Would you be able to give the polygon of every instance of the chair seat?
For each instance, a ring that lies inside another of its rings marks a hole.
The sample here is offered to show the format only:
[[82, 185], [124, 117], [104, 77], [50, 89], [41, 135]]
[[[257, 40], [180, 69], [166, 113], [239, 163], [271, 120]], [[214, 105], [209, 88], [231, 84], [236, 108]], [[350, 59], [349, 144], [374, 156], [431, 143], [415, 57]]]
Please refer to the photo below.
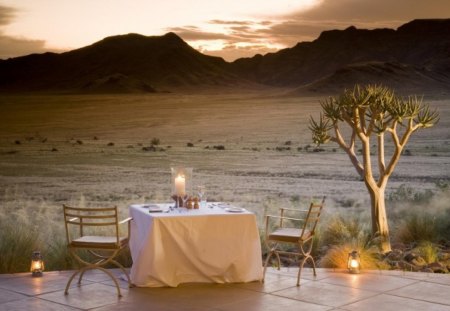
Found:
[[292, 228], [280, 228], [269, 234], [268, 239], [274, 241], [279, 241], [293, 243], [297, 243], [300, 241], [304, 241], [308, 239], [311, 235], [311, 232], [306, 229], [301, 237], [302, 229]]
[[84, 236], [74, 240], [69, 244], [74, 247], [98, 248], [111, 249], [115, 249], [120, 248], [126, 246], [128, 242], [128, 238], [124, 237], [119, 237], [119, 245], [117, 245], [117, 238], [113, 236]]

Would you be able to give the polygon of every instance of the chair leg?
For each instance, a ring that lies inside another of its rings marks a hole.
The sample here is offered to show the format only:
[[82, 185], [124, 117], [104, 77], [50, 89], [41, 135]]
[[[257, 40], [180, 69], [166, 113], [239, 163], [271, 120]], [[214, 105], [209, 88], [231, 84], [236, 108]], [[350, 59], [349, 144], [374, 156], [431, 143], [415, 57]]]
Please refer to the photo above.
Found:
[[264, 265], [263, 276], [262, 281], [264, 284], [265, 276], [266, 272], [269, 261], [273, 254], [273, 251], [269, 251], [269, 252], [266, 258]]
[[130, 278], [128, 273], [124, 267], [118, 262], [114, 260], [111, 260], [111, 262], [120, 268], [123, 273], [124, 273], [127, 278], [128, 283], [129, 287], [129, 288], [133, 287], [133, 285]]
[[[85, 271], [89, 270], [98, 269], [102, 271], [108, 275], [112, 279], [116, 286], [119, 298], [122, 296], [119, 285], [116, 279], [112, 273], [99, 265], [105, 265], [112, 261], [116, 262], [111, 258], [114, 258], [120, 250], [114, 250], [113, 254], [109, 257], [100, 256], [94, 252], [90, 252], [101, 259], [95, 263], [91, 263], [84, 260], [79, 256], [77, 254], [73, 249], [69, 249], [72, 255], [80, 264], [85, 265], [85, 266], [74, 273], [69, 280], [66, 286], [65, 292], [66, 296], [68, 294], [68, 290], [72, 281], [79, 272], [80, 274], [79, 282], [80, 283]], [[128, 280], [130, 285], [130, 280], [127, 273]], [[121, 269], [125, 272], [123, 268]]]
[[277, 268], [278, 266], [277, 270], [280, 271], [281, 267], [281, 260], [278, 252], [276, 250], [275, 253], [277, 260]]
[[70, 278], [67, 284], [66, 283], [66, 287], [64, 293], [66, 295], [68, 294], [68, 290], [72, 281], [75, 277], [75, 276], [81, 272], [81, 270], [78, 270], [74, 272]]
[[95, 269], [98, 269], [106, 273], [114, 282], [116, 286], [118, 293], [118, 297], [122, 297], [122, 296], [119, 285], [115, 277], [111, 272], [106, 269], [102, 267], [95, 267]]
[[317, 276], [316, 271], [316, 267], [315, 262], [312, 256], [308, 256], [308, 259], [310, 259], [313, 267], [313, 275], [316, 277]]
[[298, 273], [297, 282], [296, 286], [300, 286], [300, 283], [301, 273], [305, 263], [308, 258], [309, 257], [303, 257], [303, 258], [300, 263], [299, 265], [299, 269]]

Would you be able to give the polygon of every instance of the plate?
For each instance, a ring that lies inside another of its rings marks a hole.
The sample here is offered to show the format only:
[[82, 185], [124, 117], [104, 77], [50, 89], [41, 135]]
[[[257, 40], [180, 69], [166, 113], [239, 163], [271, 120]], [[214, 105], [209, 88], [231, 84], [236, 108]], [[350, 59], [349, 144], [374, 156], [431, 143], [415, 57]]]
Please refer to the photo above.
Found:
[[149, 210], [149, 212], [161, 212], [163, 211], [161, 207], [155, 204], [143, 204], [142, 207], [144, 208], [148, 208]]
[[241, 213], [247, 211], [243, 208], [235, 207], [228, 207], [224, 209], [225, 211], [235, 213]]

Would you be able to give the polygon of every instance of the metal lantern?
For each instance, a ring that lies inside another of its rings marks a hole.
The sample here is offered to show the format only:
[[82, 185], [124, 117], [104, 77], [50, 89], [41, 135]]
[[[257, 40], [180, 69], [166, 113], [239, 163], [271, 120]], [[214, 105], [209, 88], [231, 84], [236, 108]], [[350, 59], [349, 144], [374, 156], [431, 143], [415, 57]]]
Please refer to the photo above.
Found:
[[352, 251], [352, 252], [348, 254], [348, 260], [347, 267], [349, 271], [349, 273], [356, 274], [360, 273], [361, 265], [359, 253], [355, 250]]
[[30, 271], [32, 272], [32, 276], [35, 277], [40, 277], [43, 275], [44, 267], [44, 262], [40, 251], [34, 251], [32, 256], [31, 265]]

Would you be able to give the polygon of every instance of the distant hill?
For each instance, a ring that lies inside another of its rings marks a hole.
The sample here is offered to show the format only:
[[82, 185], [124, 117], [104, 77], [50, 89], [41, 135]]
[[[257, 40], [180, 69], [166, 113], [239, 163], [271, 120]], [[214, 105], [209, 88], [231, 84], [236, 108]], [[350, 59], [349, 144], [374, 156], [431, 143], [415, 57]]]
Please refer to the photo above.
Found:
[[209, 86], [234, 84], [239, 79], [228, 70], [228, 64], [221, 58], [204, 55], [192, 48], [174, 33], [169, 33], [159, 37], [148, 37], [136, 34], [132, 34], [110, 37], [86, 47], [61, 54], [47, 53], [39, 55], [35, 54], [11, 59], [0, 62], [0, 90], [15, 91], [47, 91], [98, 92], [104, 93], [117, 92], [150, 92], [196, 86], [204, 87]]
[[221, 58], [204, 55], [194, 49], [173, 33], [158, 37], [150, 37], [134, 34], [109, 37], [83, 48], [60, 54], [50, 53], [36, 54], [0, 61], [0, 92], [31, 92], [124, 93], [189, 90], [202, 90], [210, 88], [263, 87], [280, 87], [292, 89], [291, 94], [300, 94], [306, 92], [331, 93], [351, 87], [356, 83], [381, 83], [399, 90], [426, 92], [450, 93], [450, 19], [436, 20], [415, 20], [403, 25], [396, 30], [390, 29], [367, 30], [350, 27], [344, 30], [325, 31], [313, 42], [302, 42], [291, 48], [284, 49], [274, 53], [239, 59], [229, 64]]
[[393, 87], [420, 90], [450, 90], [450, 19], [443, 20], [415, 20], [400, 27], [396, 30], [388, 29], [362, 30], [351, 27], [344, 30], [337, 30], [325, 31], [315, 41], [299, 43], [296, 46], [263, 56], [259, 55], [252, 58], [246, 58], [237, 60], [232, 64], [236, 73], [243, 77], [265, 84], [277, 86], [291, 86], [303, 91], [308, 90], [320, 92], [332, 92], [339, 88], [350, 87], [356, 83], [383, 83]]

